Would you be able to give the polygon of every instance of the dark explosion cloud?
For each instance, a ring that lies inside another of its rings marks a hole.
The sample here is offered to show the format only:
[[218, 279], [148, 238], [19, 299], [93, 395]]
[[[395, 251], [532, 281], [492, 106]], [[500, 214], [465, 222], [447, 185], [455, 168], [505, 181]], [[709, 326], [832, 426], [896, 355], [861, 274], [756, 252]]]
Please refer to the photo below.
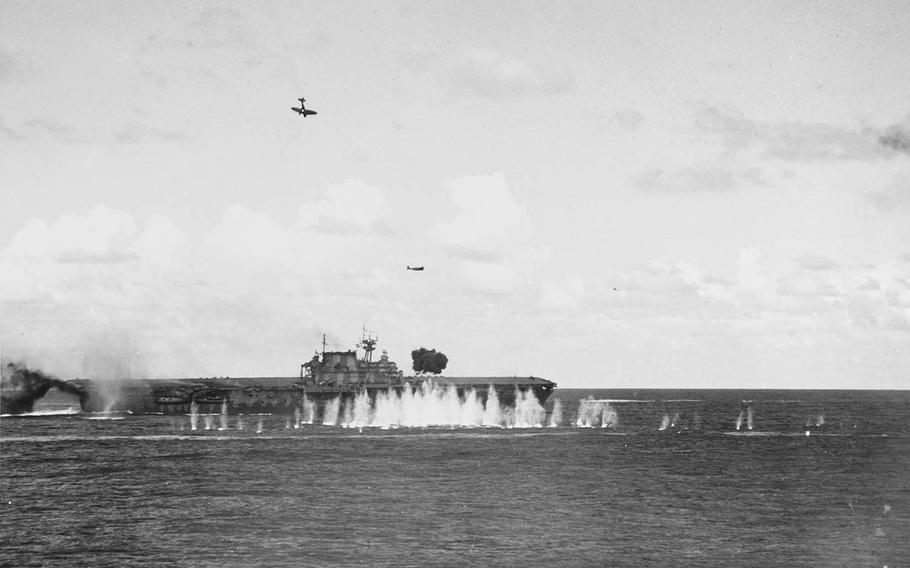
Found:
[[18, 414], [31, 412], [36, 401], [46, 395], [51, 388], [56, 388], [61, 391], [82, 397], [83, 393], [79, 387], [75, 385], [46, 374], [38, 370], [28, 369], [25, 363], [10, 362], [2, 363], [2, 377], [0, 377], [0, 414]]

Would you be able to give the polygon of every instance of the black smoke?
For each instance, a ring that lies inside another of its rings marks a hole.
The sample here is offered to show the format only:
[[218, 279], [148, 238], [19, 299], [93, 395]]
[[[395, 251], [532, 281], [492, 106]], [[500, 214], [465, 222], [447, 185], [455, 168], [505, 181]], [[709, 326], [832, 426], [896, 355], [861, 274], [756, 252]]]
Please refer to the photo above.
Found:
[[2, 367], [2, 377], [0, 377], [0, 414], [18, 414], [31, 412], [36, 401], [46, 395], [51, 388], [56, 388], [61, 391], [83, 397], [83, 391], [76, 385], [46, 374], [38, 370], [30, 370], [24, 363], [10, 362], [3, 362]]
[[422, 347], [412, 351], [413, 370], [418, 373], [428, 373], [437, 374], [441, 373], [448, 363], [448, 359], [446, 355], [433, 349], [429, 350]]

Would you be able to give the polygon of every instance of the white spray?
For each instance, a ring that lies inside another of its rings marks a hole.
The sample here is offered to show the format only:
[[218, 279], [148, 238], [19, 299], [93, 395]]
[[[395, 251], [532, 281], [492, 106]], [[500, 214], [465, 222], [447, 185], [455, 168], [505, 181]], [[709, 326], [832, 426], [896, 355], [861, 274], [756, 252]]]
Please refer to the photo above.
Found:
[[[492, 387], [488, 390], [486, 405], [473, 388], [460, 395], [455, 385], [442, 386], [427, 380], [414, 390], [408, 384], [401, 391], [389, 390], [378, 392], [371, 398], [365, 391], [358, 393], [354, 399], [345, 401], [341, 426], [361, 429], [365, 427], [384, 428], [446, 426], [478, 427], [483, 426], [529, 428], [542, 427], [546, 416], [546, 411], [532, 391], [515, 389], [515, 407], [502, 410], [496, 391]], [[326, 404], [325, 425], [335, 425], [331, 416], [337, 416], [338, 399], [333, 399]]]
[[314, 423], [315, 417], [315, 402], [311, 400], [305, 395], [304, 396], [302, 406], [302, 417], [303, 423], [310, 425]]
[[560, 401], [557, 397], [554, 401], [553, 409], [549, 423], [549, 427], [558, 427], [561, 423], [563, 419], [562, 413], [563, 415], [562, 406]]
[[612, 428], [618, 426], [619, 422], [618, 415], [615, 410], [607, 400], [596, 400], [590, 396], [580, 401], [578, 409], [578, 415], [575, 423], [577, 427], [581, 427], [590, 428], [595, 427]]
[[191, 430], [196, 432], [198, 425], [198, 418], [199, 414], [198, 409], [198, 404], [195, 400], [191, 402], [190, 413], [190, 420]]
[[482, 418], [482, 425], [489, 427], [500, 427], [503, 420], [500, 404], [496, 390], [491, 385], [488, 391], [488, 395], [486, 404]]
[[220, 425], [219, 430], [224, 431], [228, 429], [228, 407], [227, 400], [223, 400], [221, 408], [220, 421]]
[[340, 398], [333, 398], [327, 402], [324, 411], [323, 424], [327, 426], [335, 426], [338, 420], [340, 409]]
[[525, 428], [537, 428], [542, 427], [545, 416], [545, 410], [540, 404], [533, 392], [527, 390], [523, 391], [516, 389], [515, 395], [516, 403], [514, 413], [514, 422], [510, 427]]

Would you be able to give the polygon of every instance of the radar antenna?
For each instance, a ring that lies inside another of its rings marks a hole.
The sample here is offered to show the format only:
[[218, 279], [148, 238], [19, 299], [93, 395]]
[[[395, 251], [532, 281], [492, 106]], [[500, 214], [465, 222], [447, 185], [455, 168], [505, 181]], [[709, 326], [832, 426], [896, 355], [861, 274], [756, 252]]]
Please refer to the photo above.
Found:
[[363, 361], [367, 363], [372, 362], [372, 354], [378, 341], [378, 336], [368, 332], [366, 327], [364, 324], [362, 338], [360, 343], [356, 346], [364, 350]]

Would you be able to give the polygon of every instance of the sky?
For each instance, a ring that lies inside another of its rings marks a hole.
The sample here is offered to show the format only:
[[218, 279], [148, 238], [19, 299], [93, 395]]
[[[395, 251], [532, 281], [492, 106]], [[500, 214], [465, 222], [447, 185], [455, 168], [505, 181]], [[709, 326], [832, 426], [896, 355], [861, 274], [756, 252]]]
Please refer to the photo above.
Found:
[[[904, 2], [288, 2], [58, 2], [6, 0], [0, 4], [0, 344], [1, 355], [65, 377], [294, 376], [326, 337], [328, 349], [353, 349], [366, 325], [401, 368], [410, 369], [410, 351], [422, 346], [446, 352], [449, 375], [535, 375], [569, 388], [910, 388], [910, 12]], [[290, 111], [301, 95], [319, 115], [303, 118]]]

